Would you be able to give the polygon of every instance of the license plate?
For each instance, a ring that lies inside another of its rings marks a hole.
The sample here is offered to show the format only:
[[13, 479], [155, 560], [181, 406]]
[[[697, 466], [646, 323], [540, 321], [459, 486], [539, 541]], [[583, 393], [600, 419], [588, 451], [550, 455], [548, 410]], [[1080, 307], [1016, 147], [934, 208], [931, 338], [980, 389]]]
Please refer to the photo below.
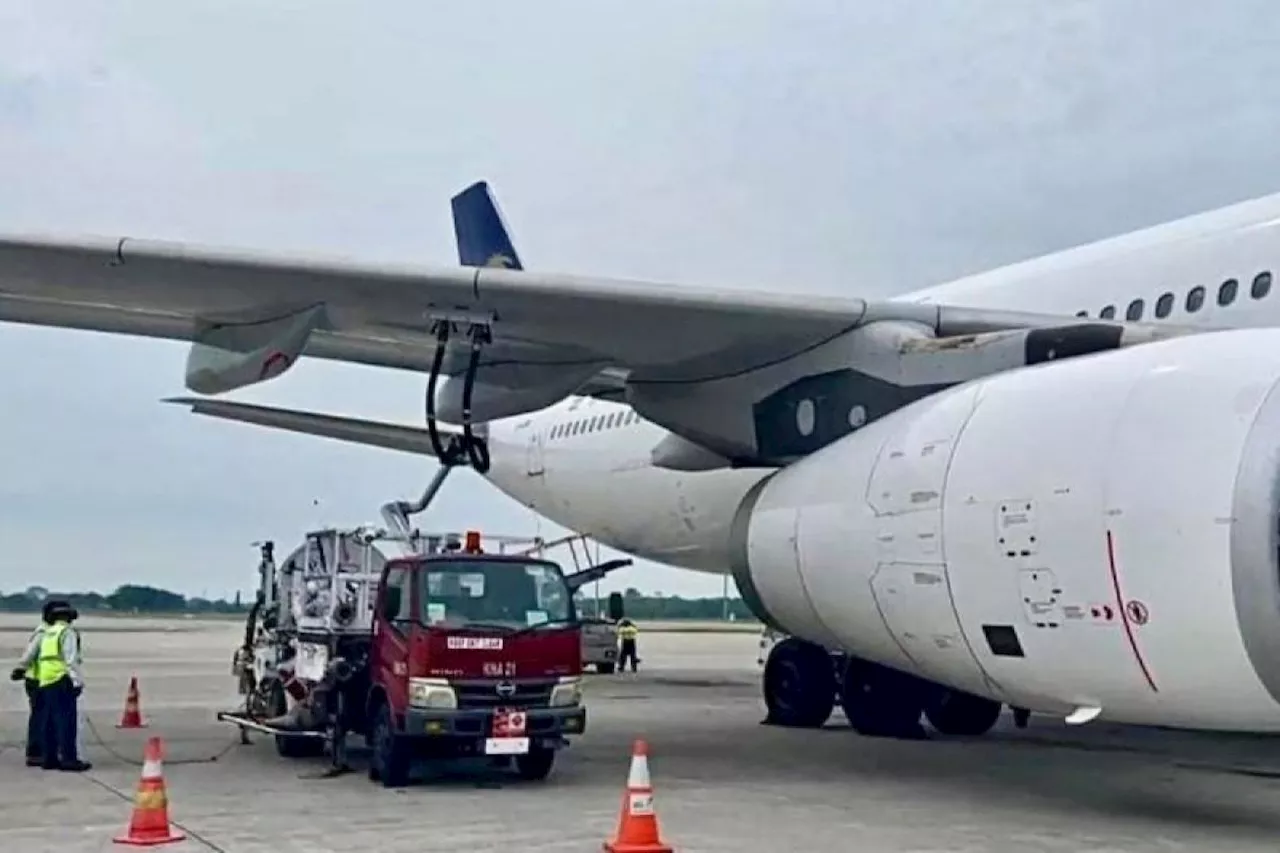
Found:
[[529, 753], [530, 741], [528, 737], [515, 737], [513, 738], [487, 738], [485, 742], [485, 755], [520, 755]]

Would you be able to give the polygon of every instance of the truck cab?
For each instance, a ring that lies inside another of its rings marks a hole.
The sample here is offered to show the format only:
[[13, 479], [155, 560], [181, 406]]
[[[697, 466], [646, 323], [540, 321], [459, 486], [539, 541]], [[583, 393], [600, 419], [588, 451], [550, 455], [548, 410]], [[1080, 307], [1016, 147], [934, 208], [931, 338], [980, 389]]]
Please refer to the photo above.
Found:
[[501, 762], [512, 762], [525, 778], [543, 778], [550, 772], [556, 751], [585, 729], [586, 714], [581, 701], [581, 635], [571, 587], [558, 563], [532, 556], [483, 553], [478, 534], [468, 533], [464, 547], [388, 560], [378, 586], [368, 670], [367, 731], [373, 753], [369, 775], [387, 785], [401, 784], [414, 756], [490, 756]]

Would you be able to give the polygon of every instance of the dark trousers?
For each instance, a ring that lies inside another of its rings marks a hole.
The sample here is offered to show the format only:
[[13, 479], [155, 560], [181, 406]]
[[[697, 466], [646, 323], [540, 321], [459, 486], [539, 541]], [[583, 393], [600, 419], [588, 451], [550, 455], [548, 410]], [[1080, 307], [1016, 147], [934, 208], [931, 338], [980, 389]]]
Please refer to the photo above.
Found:
[[29, 704], [29, 712], [26, 743], [26, 758], [30, 761], [39, 760], [43, 751], [43, 722], [42, 697], [37, 681], [33, 679], [24, 679], [24, 685]]
[[42, 714], [43, 766], [49, 768], [73, 766], [79, 763], [77, 743], [78, 698], [69, 675], [56, 682], [39, 689]]
[[631, 660], [631, 667], [633, 672], [637, 671], [638, 664], [637, 649], [637, 643], [635, 639], [622, 639], [618, 666], [620, 671], [625, 670], [628, 660]]

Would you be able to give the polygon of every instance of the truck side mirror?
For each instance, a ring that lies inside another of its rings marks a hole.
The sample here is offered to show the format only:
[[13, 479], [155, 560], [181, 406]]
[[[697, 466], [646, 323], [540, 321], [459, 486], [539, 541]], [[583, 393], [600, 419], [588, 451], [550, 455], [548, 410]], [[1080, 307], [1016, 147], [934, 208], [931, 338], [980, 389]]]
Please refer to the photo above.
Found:
[[612, 592], [608, 598], [608, 614], [611, 621], [618, 621], [624, 617], [624, 605], [623, 596], [617, 592]]
[[389, 622], [394, 621], [398, 618], [401, 607], [401, 602], [402, 590], [397, 587], [387, 587], [384, 591], [384, 596], [382, 604], [382, 616], [384, 620]]

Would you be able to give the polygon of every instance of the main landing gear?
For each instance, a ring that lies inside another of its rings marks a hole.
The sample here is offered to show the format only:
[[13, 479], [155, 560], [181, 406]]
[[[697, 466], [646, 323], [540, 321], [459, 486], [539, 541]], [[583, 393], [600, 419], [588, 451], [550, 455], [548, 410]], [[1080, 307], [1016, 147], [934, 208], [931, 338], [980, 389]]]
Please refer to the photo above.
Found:
[[492, 340], [489, 326], [482, 323], [471, 323], [467, 335], [470, 346], [470, 356], [463, 383], [461, 435], [451, 436], [447, 442], [443, 440], [438, 429], [435, 408], [436, 390], [450, 334], [454, 326], [453, 320], [441, 319], [434, 326], [437, 344], [429, 377], [425, 403], [427, 428], [433, 451], [443, 466], [459, 465], [465, 458], [478, 473], [485, 474], [490, 468], [490, 455], [487, 442], [473, 433], [471, 419], [471, 401], [482, 348]]
[[789, 637], [773, 646], [765, 665], [763, 682], [768, 724], [792, 727], [818, 728], [825, 724], [838, 701], [852, 728], [862, 735], [911, 739], [925, 738], [922, 716], [937, 731], [945, 735], [978, 736], [990, 731], [1002, 712], [1002, 703], [939, 685], [893, 669], [846, 655], [832, 653], [815, 644]]

